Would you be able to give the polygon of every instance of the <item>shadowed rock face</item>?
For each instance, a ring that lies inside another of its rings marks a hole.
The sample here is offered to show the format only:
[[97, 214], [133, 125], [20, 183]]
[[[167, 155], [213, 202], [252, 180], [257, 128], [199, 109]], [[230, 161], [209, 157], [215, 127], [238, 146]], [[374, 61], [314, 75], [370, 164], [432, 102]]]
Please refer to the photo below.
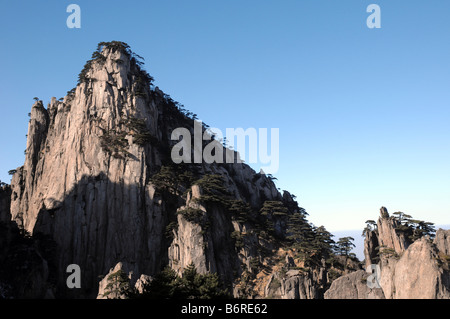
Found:
[[0, 186], [0, 222], [9, 222], [11, 219], [10, 211], [11, 195], [11, 189], [9, 185], [3, 185], [5, 186]]
[[373, 231], [370, 231], [366, 233], [366, 237], [364, 241], [364, 247], [365, 265], [366, 269], [369, 269], [371, 264], [376, 264], [379, 260], [377, 247], [379, 247], [379, 244], [378, 237], [377, 233]]

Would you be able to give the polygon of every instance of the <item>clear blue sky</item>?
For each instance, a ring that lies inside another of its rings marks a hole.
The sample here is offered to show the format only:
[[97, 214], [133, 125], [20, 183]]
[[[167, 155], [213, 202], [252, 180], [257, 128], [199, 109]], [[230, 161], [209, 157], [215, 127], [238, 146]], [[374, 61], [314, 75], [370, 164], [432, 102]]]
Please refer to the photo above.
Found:
[[[450, 4], [449, 0], [413, 1], [342, 0], [226, 1], [76, 1], [3, 1], [0, 12], [0, 66], [1, 126], [0, 153], [0, 180], [10, 182], [7, 171], [23, 164], [29, 111], [36, 95], [47, 104], [52, 96], [59, 98], [76, 85], [78, 74], [100, 41], [120, 40], [128, 43], [134, 51], [146, 59], [146, 68], [155, 79], [155, 84], [210, 125], [222, 128], [280, 128], [280, 169], [276, 175], [278, 186], [297, 195], [299, 203], [309, 212], [311, 221], [318, 226], [323, 224], [330, 230], [363, 228], [365, 220], [378, 218], [378, 208], [384, 205], [392, 212], [400, 210], [422, 219], [440, 224], [450, 224]], [[382, 29], [368, 29], [366, 8], [371, 2], [381, 6]], [[81, 29], [68, 29], [66, 8], [71, 2], [81, 6]]]

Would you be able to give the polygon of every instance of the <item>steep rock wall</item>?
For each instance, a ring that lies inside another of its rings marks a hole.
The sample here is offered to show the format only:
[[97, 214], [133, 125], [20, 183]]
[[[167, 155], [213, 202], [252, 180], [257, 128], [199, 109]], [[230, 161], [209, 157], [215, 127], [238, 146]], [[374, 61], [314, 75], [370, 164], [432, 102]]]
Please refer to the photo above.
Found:
[[[187, 220], [176, 211], [193, 205], [177, 191], [156, 190], [151, 179], [169, 159], [171, 131], [180, 125], [192, 131], [193, 124], [189, 119], [171, 111], [174, 103], [158, 88], [152, 89], [145, 80], [146, 76], [131, 55], [125, 51], [106, 47], [99, 53], [98, 57], [83, 70], [80, 83], [61, 102], [53, 98], [46, 110], [38, 100], [32, 107], [25, 162], [12, 177], [11, 217], [20, 227], [34, 235], [42, 233], [51, 236], [57, 245], [57, 296], [73, 296], [92, 297], [97, 294], [99, 275], [104, 275], [120, 261], [134, 274], [155, 274], [168, 264], [180, 272], [192, 261], [200, 272], [210, 271], [217, 272], [229, 285], [243, 269], [230, 233], [241, 227], [232, 221], [218, 205], [203, 206], [209, 229]], [[224, 165], [198, 165], [194, 167], [198, 176], [214, 173], [223, 177], [225, 186], [232, 197], [243, 200], [256, 209], [266, 200], [283, 200], [272, 181], [262, 174], [256, 174], [248, 165], [235, 163]], [[82, 290], [68, 290], [65, 284], [66, 269], [69, 264], [79, 264], [82, 272]], [[174, 215], [177, 220], [173, 238], [167, 238], [167, 228]], [[248, 254], [255, 255], [253, 247]]]

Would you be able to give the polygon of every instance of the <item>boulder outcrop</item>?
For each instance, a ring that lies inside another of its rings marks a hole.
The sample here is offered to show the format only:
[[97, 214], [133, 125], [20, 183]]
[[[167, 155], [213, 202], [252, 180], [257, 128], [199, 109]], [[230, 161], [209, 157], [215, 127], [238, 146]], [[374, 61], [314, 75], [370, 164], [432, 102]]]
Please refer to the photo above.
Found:
[[330, 288], [325, 292], [324, 298], [327, 299], [384, 299], [384, 295], [381, 288], [370, 288], [367, 284], [367, 280], [370, 274], [363, 270], [359, 270], [338, 278], [332, 283]]

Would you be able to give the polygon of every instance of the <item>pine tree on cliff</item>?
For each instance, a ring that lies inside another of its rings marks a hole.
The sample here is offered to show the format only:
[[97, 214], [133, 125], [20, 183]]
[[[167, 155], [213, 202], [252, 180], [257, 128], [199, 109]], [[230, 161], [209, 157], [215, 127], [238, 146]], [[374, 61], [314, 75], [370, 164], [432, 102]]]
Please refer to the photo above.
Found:
[[144, 287], [144, 293], [140, 295], [136, 295], [136, 298], [151, 299], [161, 299], [165, 298], [176, 299], [209, 299], [228, 298], [229, 296], [227, 292], [223, 288], [217, 273], [199, 274], [192, 263], [185, 268], [181, 277], [177, 276], [176, 272], [168, 267], [157, 275], [155, 277], [150, 283]]
[[335, 244], [335, 241], [331, 238], [335, 235], [333, 235], [329, 232], [328, 232], [324, 226], [320, 226], [315, 229], [315, 234], [313, 242], [313, 246], [318, 256], [322, 257], [320, 258], [325, 258], [329, 257], [332, 253], [333, 248]]
[[308, 222], [306, 218], [306, 215], [303, 208], [301, 211], [290, 215], [287, 226], [288, 226], [287, 233], [287, 239], [292, 242], [291, 246], [297, 253], [301, 258], [305, 259], [309, 259], [310, 255], [314, 248], [313, 243], [315, 239], [315, 236], [313, 228]]
[[344, 237], [340, 238], [339, 239], [336, 244], [336, 249], [335, 249], [337, 254], [343, 256], [352, 258], [356, 256], [354, 253], [350, 253], [353, 248], [356, 247], [354, 243], [353, 244], [354, 238], [349, 236], [348, 237]]

